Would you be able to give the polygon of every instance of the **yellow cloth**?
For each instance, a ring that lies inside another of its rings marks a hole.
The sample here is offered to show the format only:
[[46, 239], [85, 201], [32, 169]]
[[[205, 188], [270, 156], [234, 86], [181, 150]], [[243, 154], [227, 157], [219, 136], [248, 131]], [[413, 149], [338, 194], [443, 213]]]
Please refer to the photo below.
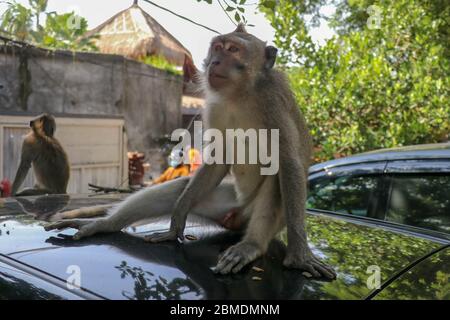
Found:
[[190, 167], [191, 175], [192, 175], [194, 171], [195, 171], [201, 166], [202, 162], [201, 154], [200, 153], [197, 149], [191, 148], [189, 151], [188, 156], [189, 154]]
[[152, 183], [157, 184], [172, 180], [181, 177], [185, 176], [189, 176], [190, 170], [190, 169], [189, 165], [182, 165], [176, 168], [172, 167], [170, 167], [159, 177], [155, 180]]

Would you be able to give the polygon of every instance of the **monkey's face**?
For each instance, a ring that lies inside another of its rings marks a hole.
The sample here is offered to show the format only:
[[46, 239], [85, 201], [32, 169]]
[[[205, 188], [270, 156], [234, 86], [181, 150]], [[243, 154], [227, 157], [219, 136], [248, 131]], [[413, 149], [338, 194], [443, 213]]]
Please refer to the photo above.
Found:
[[53, 137], [56, 127], [55, 118], [51, 115], [45, 113], [41, 115], [30, 121], [30, 126], [35, 133], [41, 136], [44, 136]]
[[229, 34], [216, 37], [212, 40], [208, 55], [204, 62], [206, 80], [210, 88], [216, 91], [222, 91], [226, 89], [232, 89], [241, 90], [248, 86], [253, 84], [261, 73], [273, 67], [275, 61], [277, 49], [269, 46], [251, 34], [247, 33], [243, 25], [239, 25], [235, 31]]

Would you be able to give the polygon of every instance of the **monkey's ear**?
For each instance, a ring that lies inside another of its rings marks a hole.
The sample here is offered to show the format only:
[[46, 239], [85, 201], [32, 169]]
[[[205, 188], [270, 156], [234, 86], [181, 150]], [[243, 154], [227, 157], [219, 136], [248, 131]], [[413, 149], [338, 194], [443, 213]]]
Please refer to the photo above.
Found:
[[235, 31], [233, 32], [243, 33], [247, 33], [246, 28], [245, 30], [245, 25], [243, 23], [239, 23]]
[[278, 49], [273, 46], [267, 46], [265, 49], [265, 58], [266, 56], [265, 68], [268, 69], [272, 68], [274, 65], [276, 60]]

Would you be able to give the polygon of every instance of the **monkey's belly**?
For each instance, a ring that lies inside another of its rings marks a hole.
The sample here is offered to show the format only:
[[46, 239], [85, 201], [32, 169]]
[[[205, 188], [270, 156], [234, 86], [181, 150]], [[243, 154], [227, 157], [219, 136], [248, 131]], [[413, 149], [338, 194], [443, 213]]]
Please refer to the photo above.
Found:
[[237, 196], [238, 201], [241, 206], [245, 206], [249, 202], [252, 200], [253, 196], [256, 192], [264, 178], [260, 173], [260, 165], [232, 165], [231, 172], [235, 179], [235, 188]]

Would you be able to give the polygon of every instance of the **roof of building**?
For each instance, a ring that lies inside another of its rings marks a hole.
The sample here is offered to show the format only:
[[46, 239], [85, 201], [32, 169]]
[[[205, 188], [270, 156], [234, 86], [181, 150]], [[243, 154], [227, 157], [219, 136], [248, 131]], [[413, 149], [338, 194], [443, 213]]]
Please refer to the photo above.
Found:
[[96, 45], [102, 53], [119, 54], [134, 59], [140, 59], [146, 56], [156, 55], [160, 55], [170, 62], [180, 66], [184, 64], [186, 57], [192, 59], [191, 53], [172, 35], [153, 18], [138, 5], [136, 0], [132, 6], [118, 13], [97, 27], [87, 33], [86, 36], [97, 35], [99, 38], [94, 41]]

